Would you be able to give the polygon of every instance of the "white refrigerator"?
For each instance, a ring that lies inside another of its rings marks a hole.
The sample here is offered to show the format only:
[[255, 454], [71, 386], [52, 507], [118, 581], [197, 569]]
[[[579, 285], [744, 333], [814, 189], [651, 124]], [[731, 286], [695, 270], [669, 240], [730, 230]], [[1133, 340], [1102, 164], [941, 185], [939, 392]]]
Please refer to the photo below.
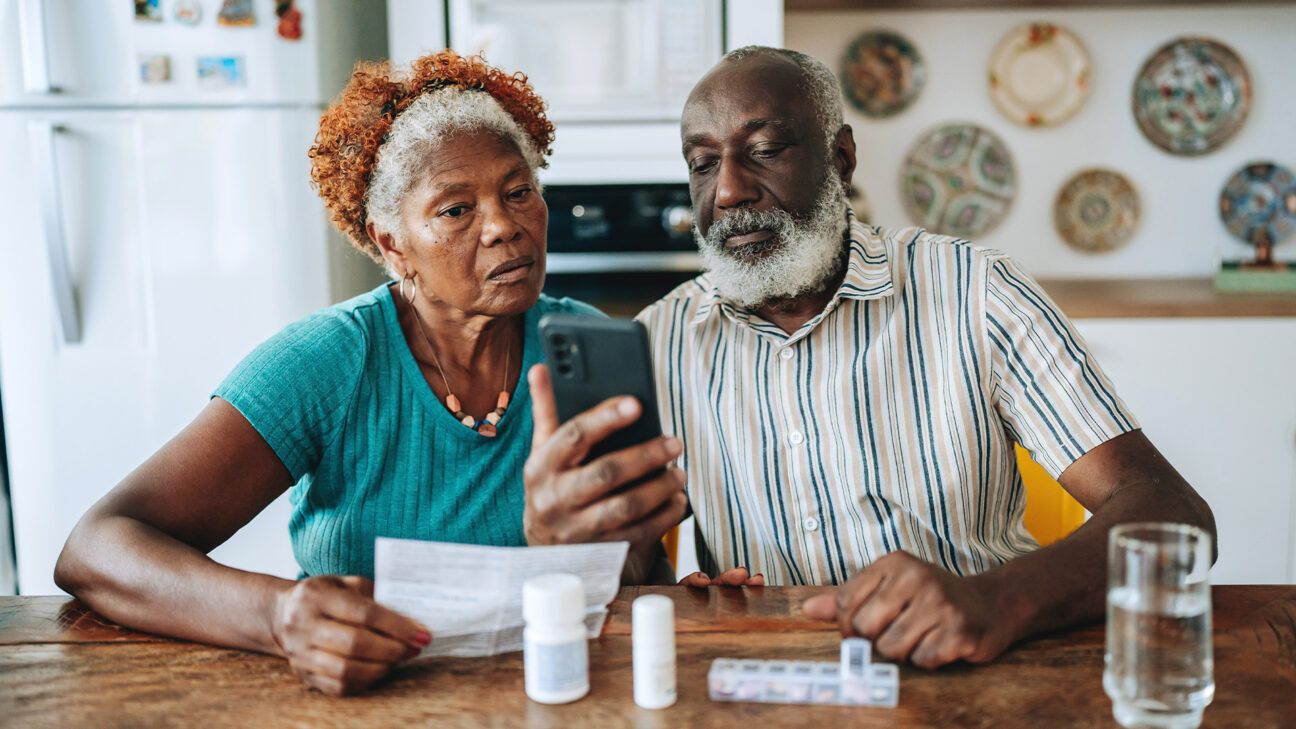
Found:
[[[7, 457], [11, 521], [0, 502], [0, 593], [4, 592], [10, 521], [19, 593], [56, 594], [51, 572], [65, 537], [86, 509], [195, 416], [218, 383], [247, 352], [290, 321], [376, 282], [376, 269], [333, 234], [309, 180], [307, 155], [322, 107], [342, 87], [356, 59], [386, 56], [385, 3], [378, 0], [297, 0], [288, 8], [299, 15], [281, 23], [274, 0], [0, 0], [0, 220], [6, 221], [0, 247], [0, 393]], [[289, 547], [285, 496], [212, 554], [216, 560], [243, 568], [294, 577], [297, 569]]]

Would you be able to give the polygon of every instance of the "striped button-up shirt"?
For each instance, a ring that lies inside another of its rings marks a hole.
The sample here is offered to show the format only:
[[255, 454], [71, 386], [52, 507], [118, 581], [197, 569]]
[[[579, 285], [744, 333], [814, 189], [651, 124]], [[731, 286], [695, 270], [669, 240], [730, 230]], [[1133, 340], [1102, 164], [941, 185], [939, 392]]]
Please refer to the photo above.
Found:
[[846, 277], [824, 310], [791, 334], [722, 298], [706, 273], [684, 284], [639, 314], [651, 338], [663, 426], [683, 441], [690, 502], [697, 520], [699, 560], [707, 572], [744, 565], [770, 584], [837, 584], [890, 551], [902, 549], [960, 575], [981, 572], [1038, 547], [1023, 525], [1024, 491], [1012, 446], [1018, 441], [1054, 476], [1093, 447], [1138, 426], [1068, 320], [1030, 277], [1003, 253], [914, 229], [886, 231], [851, 221]]

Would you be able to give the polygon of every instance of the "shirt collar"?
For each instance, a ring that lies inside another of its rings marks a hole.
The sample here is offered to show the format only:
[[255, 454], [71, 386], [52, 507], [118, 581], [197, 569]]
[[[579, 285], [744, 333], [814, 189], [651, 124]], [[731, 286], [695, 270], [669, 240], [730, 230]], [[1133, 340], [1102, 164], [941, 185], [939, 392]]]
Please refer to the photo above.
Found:
[[[886, 247], [877, 228], [860, 223], [853, 212], [847, 210], [849, 250], [846, 273], [836, 292], [825, 309], [825, 313], [835, 308], [840, 299], [847, 298], [861, 301], [886, 297], [894, 291]], [[752, 313], [724, 298], [708, 274], [699, 281], [705, 292], [698, 306], [692, 324], [697, 325], [709, 318], [717, 309], [736, 322], [749, 323]], [[816, 322], [822, 315], [811, 321]]]

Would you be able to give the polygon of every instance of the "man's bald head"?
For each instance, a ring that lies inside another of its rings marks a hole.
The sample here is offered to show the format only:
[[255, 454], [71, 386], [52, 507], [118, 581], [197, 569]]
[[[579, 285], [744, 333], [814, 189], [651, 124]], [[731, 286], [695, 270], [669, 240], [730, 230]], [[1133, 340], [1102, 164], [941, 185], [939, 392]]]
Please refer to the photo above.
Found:
[[810, 56], [793, 50], [755, 45], [749, 45], [731, 51], [699, 82], [690, 95], [686, 108], [697, 98], [713, 93], [719, 88], [734, 89], [729, 83], [735, 75], [757, 74], [763, 78], [759, 93], [788, 95], [787, 101], [797, 105], [804, 103], [813, 111], [815, 125], [820, 130], [825, 144], [831, 142], [844, 124], [842, 101], [836, 78], [831, 70], [822, 62]]

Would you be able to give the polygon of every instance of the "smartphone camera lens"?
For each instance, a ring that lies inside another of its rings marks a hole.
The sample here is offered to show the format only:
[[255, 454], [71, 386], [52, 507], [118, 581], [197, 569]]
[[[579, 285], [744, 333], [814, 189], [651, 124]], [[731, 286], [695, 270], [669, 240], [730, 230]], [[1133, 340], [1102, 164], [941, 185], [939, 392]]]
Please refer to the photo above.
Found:
[[559, 375], [564, 377], [571, 376], [573, 372], [571, 365], [566, 363], [560, 363], [557, 367], [557, 371]]
[[551, 337], [551, 342], [556, 350], [563, 351], [567, 349], [569, 343], [568, 338], [560, 334], [556, 334]]

